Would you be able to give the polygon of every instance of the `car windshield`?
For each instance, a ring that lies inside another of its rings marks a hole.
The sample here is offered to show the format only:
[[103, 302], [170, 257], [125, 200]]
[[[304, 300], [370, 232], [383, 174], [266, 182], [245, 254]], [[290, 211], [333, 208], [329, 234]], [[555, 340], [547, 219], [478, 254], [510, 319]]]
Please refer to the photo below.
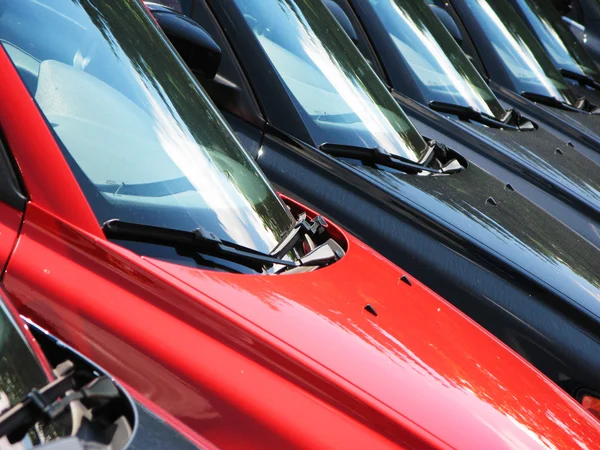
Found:
[[510, 76], [515, 88], [519, 93], [528, 92], [546, 96], [550, 96], [571, 105], [577, 104], [577, 99], [542, 47], [515, 11], [506, 0], [465, 0], [464, 4], [477, 22]]
[[291, 215], [252, 160], [244, 151], [225, 122], [160, 32], [141, 2], [116, 0], [0, 0], [0, 41], [54, 133], [100, 223], [113, 219], [191, 231], [200, 225], [221, 237], [261, 251], [271, 251], [294, 223]]
[[420, 162], [426, 154], [427, 145], [402, 111], [386, 88], [330, 14], [324, 4], [317, 0], [234, 0], [273, 65], [293, 97], [308, 117], [307, 126], [315, 142], [319, 145], [327, 142], [346, 145], [377, 147], [413, 162]]
[[[369, 2], [384, 29], [388, 32], [400, 55], [405, 61], [427, 103], [435, 101], [472, 107], [476, 110], [500, 119], [505, 111], [485, 82], [449, 33], [423, 0], [370, 0]], [[400, 86], [404, 84], [402, 80], [396, 80], [393, 86]]]
[[594, 63], [577, 39], [564, 23], [559, 13], [545, 0], [513, 0], [546, 50], [556, 67], [598, 79], [599, 74]]

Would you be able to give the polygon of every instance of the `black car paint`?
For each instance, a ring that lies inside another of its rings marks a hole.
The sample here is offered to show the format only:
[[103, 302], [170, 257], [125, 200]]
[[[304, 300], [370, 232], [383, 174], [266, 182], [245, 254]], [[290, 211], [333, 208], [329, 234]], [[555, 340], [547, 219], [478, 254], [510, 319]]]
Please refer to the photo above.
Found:
[[[198, 450], [197, 446], [192, 443], [146, 407], [133, 399], [119, 383], [113, 380], [124, 396], [129, 410], [128, 415], [133, 416], [133, 433], [126, 449], [135, 450], [162, 450], [167, 448], [177, 450]], [[109, 376], [105, 371], [80, 353], [46, 331], [30, 320], [23, 318], [50, 363], [54, 365], [67, 360], [71, 361], [77, 369]]]
[[[197, 0], [193, 5], [196, 12], [204, 12], [203, 22], [212, 21], [227, 38], [218, 45], [232, 45], [264, 112], [267, 124], [263, 128], [226, 111], [226, 118], [270, 179], [283, 192], [288, 193], [329, 216], [457, 306], [513, 347], [573, 394], [576, 387], [600, 388], [600, 362], [596, 357], [600, 349], [598, 330], [600, 283], [596, 276], [600, 255], [597, 248], [512, 189], [502, 176], [494, 177], [473, 162], [464, 173], [442, 177], [418, 177], [358, 166], [337, 160], [315, 149], [277, 75], [234, 10], [227, 7], [230, 2]], [[403, 106], [423, 134], [433, 133], [446, 138], [443, 142], [462, 154], [474, 138], [440, 115], [419, 105], [409, 110], [410, 99]], [[454, 139], [446, 135], [448, 126], [454, 130]], [[532, 187], [541, 196], [545, 192]]]

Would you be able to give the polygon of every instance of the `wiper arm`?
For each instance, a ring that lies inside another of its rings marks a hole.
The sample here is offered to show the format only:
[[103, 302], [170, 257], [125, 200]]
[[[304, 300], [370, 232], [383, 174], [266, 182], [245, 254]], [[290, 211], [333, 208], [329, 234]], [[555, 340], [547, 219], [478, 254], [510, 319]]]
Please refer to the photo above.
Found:
[[328, 225], [322, 216], [317, 216], [308, 222], [306, 213], [301, 213], [292, 229], [287, 233], [270, 254], [271, 256], [279, 258], [288, 253], [296, 244], [300, 238], [307, 234], [314, 237], [323, 232]]
[[536, 93], [528, 92], [522, 92], [521, 95], [525, 98], [534, 102], [542, 104], [548, 106], [570, 111], [582, 113], [591, 113], [591, 111], [587, 111], [583, 108], [584, 104], [587, 100], [583, 99], [579, 102], [577, 106], [572, 106], [566, 103], [555, 97], [550, 96]]
[[[377, 147], [370, 148], [330, 143], [324, 143], [318, 148], [323, 152], [336, 157], [356, 159], [367, 165], [379, 165], [399, 170], [411, 174], [417, 174], [421, 172], [427, 172], [435, 174], [447, 174], [457, 172], [463, 170], [462, 166], [451, 163], [439, 169], [432, 168], [424, 165], [408, 161]], [[434, 147], [438, 144], [433, 140], [429, 147]]]
[[582, 85], [585, 86], [591, 87], [597, 90], [600, 90], [600, 83], [599, 83], [591, 77], [587, 75], [580, 73], [575, 72], [567, 69], [560, 69], [560, 72], [564, 77], [572, 79], [576, 81]]
[[260, 272], [264, 266], [270, 267], [277, 265], [292, 267], [298, 267], [302, 263], [284, 260], [235, 243], [222, 240], [213, 233], [201, 227], [191, 231], [184, 231], [141, 224], [123, 222], [115, 218], [104, 223], [102, 227], [106, 237], [128, 241], [143, 242], [177, 248], [191, 249], [200, 253], [221, 258], [244, 265]]
[[456, 115], [459, 119], [464, 120], [474, 121], [493, 128], [509, 129], [527, 131], [534, 129], [533, 125], [529, 120], [523, 119], [519, 112], [512, 110], [507, 111], [501, 120], [477, 110], [470, 106], [434, 101], [429, 102], [430, 108], [438, 112]]
[[34, 389], [21, 401], [0, 415], [0, 437], [6, 436], [11, 444], [21, 441], [32, 426], [39, 421], [50, 422], [66, 412], [70, 403], [77, 401], [89, 402], [101, 404], [120, 397], [120, 392], [108, 377], [98, 376], [81, 388], [76, 388], [72, 363], [66, 361], [67, 370], [56, 379], [38, 390]]

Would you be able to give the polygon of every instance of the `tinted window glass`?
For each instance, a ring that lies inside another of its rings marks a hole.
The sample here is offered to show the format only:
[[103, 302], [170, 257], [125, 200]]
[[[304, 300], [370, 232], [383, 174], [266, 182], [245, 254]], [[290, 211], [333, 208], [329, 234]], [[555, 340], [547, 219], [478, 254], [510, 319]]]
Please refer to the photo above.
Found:
[[293, 97], [304, 111], [309, 119], [308, 127], [315, 141], [319, 144], [327, 142], [372, 147], [376, 146], [412, 161], [421, 161], [428, 147], [376, 75], [320, 1], [300, 0], [268, 0], [257, 2], [246, 0], [234, 0], [242, 14]]
[[384, 28], [389, 34], [402, 58], [416, 80], [427, 103], [436, 101], [472, 107], [481, 112], [500, 118], [504, 113], [504, 109], [455, 41], [425, 2], [409, 0], [369, 0], [371, 5]]
[[514, 0], [520, 10], [532, 28], [552, 60], [556, 67], [569, 70], [573, 72], [590, 76], [594, 78], [598, 77], [598, 73], [592, 60], [573, 34], [562, 21], [558, 12], [547, 4], [547, 0]]
[[467, 13], [472, 14], [491, 44], [493, 49], [501, 60], [518, 92], [530, 92], [542, 95], [551, 96], [572, 105], [577, 104], [577, 98], [569, 89], [564, 79], [554, 66], [544, 50], [513, 8], [504, 0], [464, 0], [464, 4], [467, 8]]
[[205, 94], [158, 32], [157, 27], [140, 2], [115, 0], [0, 0], [0, 40], [59, 140], [72, 167], [100, 223], [112, 218], [191, 231], [201, 225], [223, 238], [263, 251], [270, 251], [292, 224], [291, 216], [251, 159], [244, 151]]

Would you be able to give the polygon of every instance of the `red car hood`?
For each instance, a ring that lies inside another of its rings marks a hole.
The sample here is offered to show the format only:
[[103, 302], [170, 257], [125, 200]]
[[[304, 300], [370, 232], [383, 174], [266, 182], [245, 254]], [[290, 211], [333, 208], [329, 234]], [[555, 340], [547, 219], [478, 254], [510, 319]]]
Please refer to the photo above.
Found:
[[[432, 292], [400, 270], [356, 240], [348, 237], [348, 253], [332, 266], [304, 274], [269, 276], [238, 275], [195, 269], [139, 256], [114, 243], [89, 235], [30, 204], [15, 251], [2, 280], [18, 309], [100, 364], [122, 380], [219, 445], [249, 448], [329, 448], [333, 447], [388, 448], [398, 445], [411, 448], [597, 448], [600, 428], [596, 420], [528, 364]], [[376, 315], [364, 308], [370, 304]]]
[[[370, 417], [375, 411], [379, 421], [369, 424], [388, 436], [418, 435], [430, 444], [460, 448], [593, 448], [600, 438], [598, 423], [565, 394], [510, 350], [447, 303], [412, 278], [406, 284], [403, 272], [356, 240], [350, 239], [347, 255], [335, 265], [306, 274], [283, 276], [253, 276], [208, 272], [154, 260], [149, 261], [183, 282], [190, 295], [207, 295], [231, 312], [240, 324], [294, 363], [286, 369], [290, 378], [308, 389], [319, 390], [311, 375], [336, 388], [337, 392], [325, 400], [352, 415]], [[367, 304], [373, 306], [376, 315], [364, 309]], [[297, 372], [289, 372], [295, 365]]]

